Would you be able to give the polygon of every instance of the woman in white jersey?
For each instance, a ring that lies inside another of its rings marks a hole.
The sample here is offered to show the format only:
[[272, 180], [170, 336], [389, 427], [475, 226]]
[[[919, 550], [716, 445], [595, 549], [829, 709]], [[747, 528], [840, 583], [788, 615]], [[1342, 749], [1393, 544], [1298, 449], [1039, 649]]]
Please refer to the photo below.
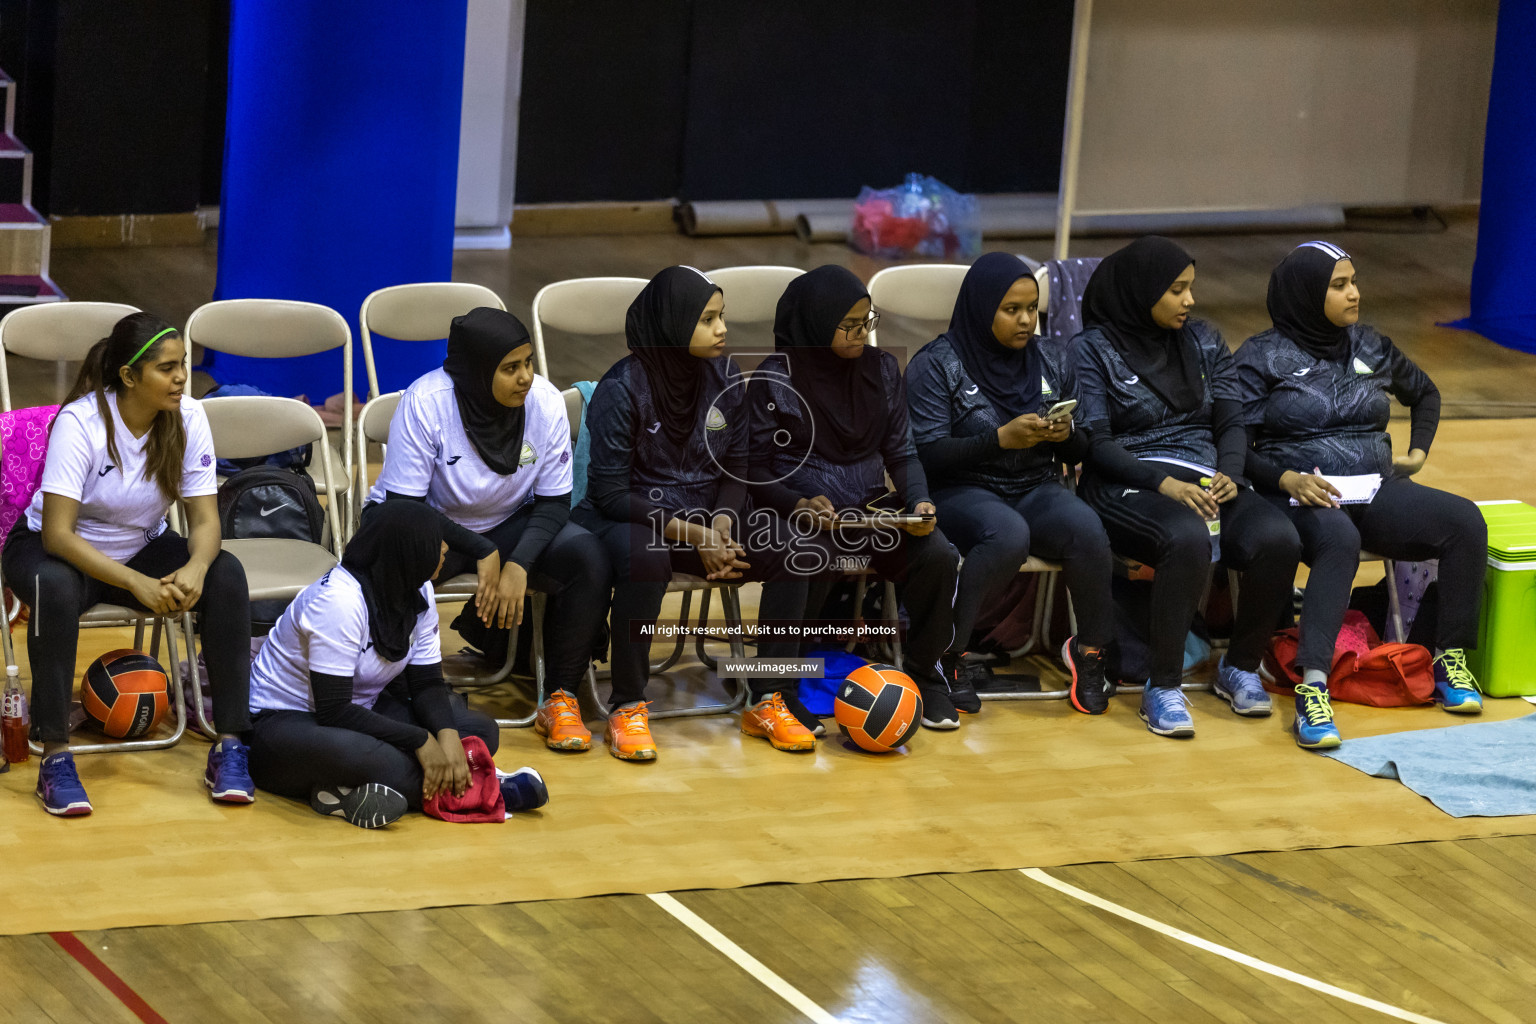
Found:
[[[319, 814], [336, 815], [364, 828], [386, 825], [440, 793], [463, 794], [471, 778], [461, 738], [477, 735], [494, 755], [500, 738], [495, 722], [450, 693], [442, 676], [438, 620], [430, 579], [439, 571], [446, 553], [441, 515], [417, 501], [387, 501], [372, 511], [347, 547], [342, 563], [305, 589], [281, 615], [251, 668], [251, 771], [260, 789], [309, 803]], [[502, 785], [509, 810], [528, 809], [544, 802], [541, 779], [538, 800], [521, 799], [514, 786]]]
[[[41, 485], [28, 511], [4, 542], [3, 569], [7, 582], [32, 608], [26, 643], [32, 675], [32, 737], [44, 745], [36, 793], [49, 813], [64, 816], [88, 815], [92, 809], [69, 752], [69, 714], [81, 614], [95, 603], [110, 602], [167, 614], [197, 609], [219, 738], [209, 756], [204, 780], [216, 801], [250, 804], [255, 796], [240, 735], [248, 728], [250, 616], [247, 583], [240, 562], [222, 550], [212, 438], [202, 405], [185, 395], [184, 343], [178, 331], [150, 313], [127, 315], [87, 356], [76, 384], [52, 426]], [[167, 528], [166, 511], [178, 497], [184, 502], [190, 531], [186, 539]]]
[[452, 627], [497, 665], [506, 657], [507, 628], [521, 625], [525, 593], [530, 587], [549, 596], [543, 636], [549, 693], [537, 713], [536, 728], [552, 749], [589, 750], [591, 741], [575, 698], [603, 626], [611, 571], [604, 548], [588, 531], [569, 521], [572, 478], [570, 427], [561, 392], [534, 371], [532, 343], [524, 326], [506, 310], [481, 307], [452, 320], [444, 366], [419, 378], [406, 390], [393, 417], [383, 470], [370, 495], [364, 519], [386, 498], [408, 498], [423, 502], [445, 515], [444, 538], [449, 548], [442, 579], [475, 569], [479, 577], [478, 593]]

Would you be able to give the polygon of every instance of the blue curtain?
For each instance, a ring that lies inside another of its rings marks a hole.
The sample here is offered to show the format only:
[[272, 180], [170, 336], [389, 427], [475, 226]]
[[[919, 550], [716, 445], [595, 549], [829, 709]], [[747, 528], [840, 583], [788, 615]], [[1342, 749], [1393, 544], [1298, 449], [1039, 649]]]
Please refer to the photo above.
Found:
[[[451, 280], [467, 0], [234, 0], [231, 18], [228, 116], [220, 221], [216, 298], [290, 298], [327, 304], [347, 317], [357, 338], [357, 312], [368, 292], [399, 283]], [[271, 360], [218, 356], [210, 370], [219, 381], [247, 383], [279, 395], [307, 394], [316, 403], [341, 390], [340, 350], [299, 359]], [[374, 341], [384, 391], [402, 387], [443, 360], [443, 346]], [[354, 340], [354, 390], [367, 392], [359, 341]]]
[[1507, 0], [1499, 5], [1497, 37], [1486, 133], [1477, 252], [1471, 288], [1471, 316], [1448, 325], [1470, 329], [1504, 346], [1536, 353], [1536, 72], [1536, 3], [1531, 0]]

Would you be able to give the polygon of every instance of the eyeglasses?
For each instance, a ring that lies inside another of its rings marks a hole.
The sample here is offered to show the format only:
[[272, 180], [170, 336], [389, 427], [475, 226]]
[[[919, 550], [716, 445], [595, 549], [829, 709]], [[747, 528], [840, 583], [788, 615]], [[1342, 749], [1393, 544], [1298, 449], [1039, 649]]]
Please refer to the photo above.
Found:
[[847, 336], [852, 337], [862, 331], [866, 335], [875, 330], [880, 320], [880, 313], [874, 313], [868, 319], [851, 324], [841, 322], [838, 326], [838, 330], [844, 332]]

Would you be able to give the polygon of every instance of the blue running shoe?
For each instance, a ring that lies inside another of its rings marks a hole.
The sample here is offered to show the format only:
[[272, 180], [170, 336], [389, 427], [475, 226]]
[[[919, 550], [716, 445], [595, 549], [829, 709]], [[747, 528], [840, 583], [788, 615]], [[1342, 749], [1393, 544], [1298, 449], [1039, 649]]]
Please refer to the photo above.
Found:
[[1217, 675], [1213, 685], [1214, 694], [1228, 702], [1235, 714], [1251, 717], [1268, 717], [1272, 712], [1272, 702], [1257, 673], [1238, 669], [1228, 665], [1224, 656], [1219, 663]]
[[1337, 748], [1342, 742], [1340, 734], [1335, 724], [1328, 691], [1324, 687], [1303, 683], [1295, 686], [1296, 704], [1296, 717], [1292, 727], [1298, 747], [1312, 750]]
[[1159, 687], [1148, 684], [1144, 690], [1139, 713], [1149, 730], [1158, 735], [1180, 738], [1193, 737], [1195, 733], [1194, 725], [1185, 696], [1179, 686]]
[[92, 813], [93, 808], [79, 779], [72, 754], [66, 751], [44, 757], [40, 763], [36, 794], [48, 813], [59, 816], [83, 816]]
[[248, 768], [249, 748], [236, 740], [226, 739], [215, 744], [209, 752], [205, 774], [205, 783], [213, 800], [228, 803], [250, 804], [254, 802], [256, 789]]
[[540, 773], [532, 767], [524, 767], [510, 774], [497, 772], [500, 788], [507, 812], [526, 811], [534, 810], [546, 804], [549, 798], [547, 787]]
[[1479, 714], [1483, 708], [1478, 683], [1467, 665], [1464, 650], [1458, 648], [1446, 650], [1434, 660], [1434, 700], [1449, 712], [1461, 714]]

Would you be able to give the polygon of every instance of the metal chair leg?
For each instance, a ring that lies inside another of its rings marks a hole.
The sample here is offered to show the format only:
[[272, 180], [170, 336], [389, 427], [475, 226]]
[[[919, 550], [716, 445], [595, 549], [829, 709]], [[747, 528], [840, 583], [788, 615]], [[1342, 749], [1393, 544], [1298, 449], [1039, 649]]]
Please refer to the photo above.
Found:
[[[1031, 635], [1025, 643], [1009, 653], [1010, 658], [1022, 657], [1031, 653], [1046, 654], [1045, 638], [1054, 614], [1057, 587], [1061, 584], [1059, 571], [1039, 572], [1040, 579], [1037, 586], [1036, 608]], [[1070, 692], [1064, 688], [1055, 690], [1023, 691], [989, 691], [978, 694], [983, 701], [1051, 700], [1066, 699]], [[1076, 628], [1075, 614], [1072, 607], [1070, 593], [1067, 593], [1069, 625], [1074, 633]]]
[[[704, 705], [692, 708], [674, 709], [650, 712], [650, 719], [676, 718], [735, 713], [745, 705], [749, 689], [744, 680], [720, 678], [720, 682], [730, 696], [729, 702]], [[733, 659], [745, 658], [745, 648], [741, 639], [742, 619], [740, 604], [739, 587], [726, 586], [720, 588], [730, 638], [729, 642]]]
[[[547, 596], [535, 591], [531, 596], [532, 634], [531, 658], [533, 671], [534, 693], [533, 710], [526, 716], [519, 718], [495, 718], [499, 728], [524, 728], [532, 725], [537, 714], [537, 710], [544, 700], [546, 683], [543, 638], [543, 629]], [[488, 686], [504, 681], [512, 675], [518, 651], [519, 629], [511, 629], [505, 663], [489, 681]]]
[[[125, 752], [146, 750], [167, 749], [176, 745], [186, 732], [188, 721], [183, 695], [182, 682], [179, 666], [179, 653], [174, 625], [167, 620], [166, 634], [171, 668], [170, 672], [172, 685], [171, 703], [175, 718], [175, 727], [171, 736], [158, 739], [129, 740], [71, 745], [69, 750], [74, 754], [82, 754], [104, 752]], [[31, 748], [34, 754], [42, 754], [41, 744], [32, 743]]]
[[686, 630], [689, 622], [692, 597], [692, 591], [683, 591], [682, 604], [678, 620], [680, 628], [671, 653], [660, 663], [650, 665], [650, 674], [657, 675], [665, 672], [677, 663], [681, 656], [686, 644]]

